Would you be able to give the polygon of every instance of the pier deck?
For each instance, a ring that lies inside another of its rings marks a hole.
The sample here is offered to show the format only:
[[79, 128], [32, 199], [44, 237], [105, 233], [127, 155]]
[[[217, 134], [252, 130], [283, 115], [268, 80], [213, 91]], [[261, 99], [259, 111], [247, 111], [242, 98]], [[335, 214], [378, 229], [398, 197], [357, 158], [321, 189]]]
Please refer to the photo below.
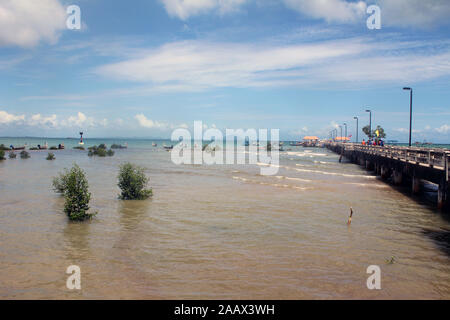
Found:
[[384, 179], [389, 180], [398, 185], [411, 184], [413, 194], [420, 192], [421, 184], [421, 180], [425, 180], [437, 184], [438, 188], [437, 207], [442, 208], [449, 209], [450, 200], [449, 183], [449, 167], [450, 151], [442, 149], [432, 149], [413, 147], [387, 146], [368, 146], [351, 143], [341, 143], [331, 142], [325, 144], [325, 147], [345, 157], [351, 161], [366, 167], [366, 169], [373, 171]]

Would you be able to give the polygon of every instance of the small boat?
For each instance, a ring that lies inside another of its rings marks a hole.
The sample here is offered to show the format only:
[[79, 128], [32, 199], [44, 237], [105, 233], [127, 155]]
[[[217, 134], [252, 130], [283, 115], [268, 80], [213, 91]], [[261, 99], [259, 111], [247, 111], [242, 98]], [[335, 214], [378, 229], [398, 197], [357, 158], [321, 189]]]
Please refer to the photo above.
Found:
[[153, 147], [156, 147], [157, 145], [154, 141], [152, 144]]
[[58, 147], [59, 151], [60, 150], [66, 149], [65, 148], [64, 144], [59, 144]]
[[42, 145], [37, 145], [38, 149], [41, 150], [47, 150], [48, 148], [48, 144], [46, 141], [45, 145], [41, 146]]
[[173, 149], [173, 145], [169, 146], [164, 145], [164, 147], [163, 145], [164, 149], [168, 150], [172, 150]]
[[25, 150], [26, 146], [24, 145], [25, 146], [16, 147], [12, 146], [14, 145], [10, 145], [10, 149], [13, 150]]

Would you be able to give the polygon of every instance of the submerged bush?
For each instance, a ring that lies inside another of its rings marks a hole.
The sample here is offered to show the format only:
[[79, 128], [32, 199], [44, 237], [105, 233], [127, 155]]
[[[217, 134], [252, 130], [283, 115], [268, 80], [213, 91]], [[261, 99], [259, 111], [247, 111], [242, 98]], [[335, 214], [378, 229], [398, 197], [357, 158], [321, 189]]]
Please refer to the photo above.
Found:
[[56, 191], [64, 194], [65, 202], [64, 211], [68, 216], [70, 220], [81, 221], [92, 218], [91, 217], [97, 213], [88, 213], [91, 194], [88, 189], [88, 182], [84, 172], [76, 163], [68, 172], [67, 168], [64, 173], [60, 173], [58, 177], [53, 179], [53, 186]]
[[46, 160], [54, 160], [55, 158], [54, 154], [49, 152], [47, 158], [46, 156]]
[[119, 144], [112, 144], [110, 148], [113, 149], [125, 149], [127, 148], [126, 144], [125, 146], [123, 146]]
[[0, 160], [6, 160], [5, 155], [5, 151], [0, 149]]
[[59, 173], [59, 175], [58, 176], [53, 178], [52, 185], [55, 192], [63, 194], [67, 188], [67, 179], [69, 172], [67, 169], [64, 169], [64, 173]]
[[100, 144], [97, 148], [97, 146], [90, 147], [89, 150], [88, 156], [97, 156], [101, 157], [112, 156], [114, 155], [114, 151], [110, 149], [108, 151], [105, 144]]
[[11, 149], [7, 147], [3, 144], [0, 144], [0, 150], [7, 151]]
[[52, 146], [48, 149], [53, 150], [58, 150], [58, 147], [56, 146]]
[[30, 158], [30, 156], [28, 152], [24, 150], [20, 152], [20, 156], [22, 159], [26, 159]]
[[11, 151], [10, 153], [9, 151], [9, 158], [11, 159], [15, 159], [17, 155], [15, 155], [17, 154]]
[[126, 163], [120, 166], [118, 178], [118, 185], [121, 190], [120, 199], [125, 200], [142, 200], [146, 199], [152, 195], [152, 189], [146, 189], [149, 179], [145, 176], [144, 168], [134, 165], [130, 163]]
[[80, 150], [85, 150], [85, 148], [81, 146], [76, 146], [74, 147], [73, 148], [73, 149]]

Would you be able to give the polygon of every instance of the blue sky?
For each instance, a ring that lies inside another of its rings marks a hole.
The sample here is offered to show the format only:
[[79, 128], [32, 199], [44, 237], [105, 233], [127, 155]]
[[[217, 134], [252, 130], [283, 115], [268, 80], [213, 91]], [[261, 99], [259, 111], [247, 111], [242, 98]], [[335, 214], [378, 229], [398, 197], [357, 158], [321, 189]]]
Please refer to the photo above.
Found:
[[[206, 126], [221, 128], [279, 128], [281, 139], [300, 139], [305, 135], [316, 135], [326, 138], [332, 129], [344, 123], [348, 123], [349, 133], [355, 135], [355, 115], [360, 117], [360, 127], [368, 123], [367, 107], [373, 110], [373, 125], [383, 125], [389, 138], [407, 142], [409, 123], [409, 94], [401, 89], [410, 85], [414, 90], [414, 141], [450, 142], [450, 2], [439, 0], [354, 1], [334, 0], [313, 1], [301, 0], [157, 0], [114, 1], [0, 0], [0, 136], [40, 136], [57, 137], [76, 136], [79, 130], [92, 137], [168, 137], [176, 127], [193, 127], [193, 120], [202, 120]], [[75, 4], [81, 8], [82, 30], [70, 30], [66, 28], [67, 6]], [[366, 25], [368, 5], [377, 4], [381, 9], [381, 30], [369, 30]]]

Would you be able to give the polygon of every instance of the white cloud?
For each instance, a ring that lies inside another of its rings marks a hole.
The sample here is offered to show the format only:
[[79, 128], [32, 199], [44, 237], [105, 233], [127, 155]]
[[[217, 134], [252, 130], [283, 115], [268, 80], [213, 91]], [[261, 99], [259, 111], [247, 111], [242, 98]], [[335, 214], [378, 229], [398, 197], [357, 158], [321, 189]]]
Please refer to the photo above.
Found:
[[367, 7], [372, 4], [379, 4], [381, 11], [382, 25], [402, 27], [415, 27], [419, 28], [428, 27], [449, 23], [450, 9], [450, 1], [446, 0], [385, 0], [371, 1], [326, 0], [319, 0], [315, 1], [307, 0], [282, 0], [286, 6], [303, 14], [318, 19], [323, 19], [328, 22], [349, 23], [364, 23], [368, 15], [366, 12]]
[[23, 0], [0, 0], [0, 46], [12, 46], [31, 47], [36, 45], [41, 41], [45, 41], [51, 43], [55, 43], [59, 37], [59, 32], [65, 28], [66, 13], [62, 5], [56, 0], [41, 0], [37, 1]]
[[322, 41], [313, 43], [278, 45], [272, 43], [258, 44], [228, 43], [216, 43], [194, 40], [169, 43], [148, 51], [137, 59], [133, 56], [121, 62], [109, 64], [96, 68], [93, 72], [106, 78], [144, 83], [145, 87], [141, 88], [141, 92], [195, 91], [223, 87], [239, 88], [260, 87], [279, 87], [288, 86], [305, 87], [319, 84], [323, 87], [329, 85], [358, 86], [371, 85], [379, 83], [386, 84], [401, 82], [416, 83], [450, 75], [450, 47], [444, 43], [439, 46], [431, 41], [396, 41], [392, 39], [381, 41], [370, 41], [360, 38], [351, 38], [340, 40]]
[[394, 0], [379, 0], [378, 2], [381, 8], [382, 24], [403, 27], [415, 27], [419, 28], [426, 27], [431, 27], [436, 25], [447, 24], [450, 22], [449, 18], [450, 14], [450, 1], [446, 0]]
[[445, 134], [450, 133], [450, 125], [445, 124], [440, 127], [435, 129], [438, 133]]
[[66, 120], [68, 121], [64, 121], [64, 125], [70, 126], [74, 126], [81, 127], [85, 125], [89, 126], [93, 125], [93, 118], [89, 118], [84, 114], [82, 112], [78, 112], [77, 116], [71, 116]]
[[5, 111], [0, 110], [0, 124], [10, 124], [18, 122], [21, 122], [25, 120], [25, 115], [14, 115], [9, 113]]
[[210, 43], [199, 41], [186, 41], [167, 44], [152, 51], [143, 58], [133, 59], [100, 67], [95, 72], [106, 77], [112, 77], [117, 79], [151, 83], [155, 85], [174, 87], [176, 91], [180, 88], [198, 89], [212, 87], [250, 87], [265, 86], [282, 81], [279, 76], [282, 71], [305, 67], [318, 64], [329, 59], [360, 54], [371, 49], [373, 45], [362, 43], [359, 39], [344, 41], [335, 41], [313, 44], [279, 46], [275, 47], [259, 45], [224, 43]]
[[139, 124], [141, 127], [150, 128], [155, 128], [162, 129], [167, 128], [167, 124], [156, 121], [149, 119], [144, 115], [143, 114], [139, 114], [135, 116], [135, 119], [137, 119]]
[[92, 117], [88, 117], [84, 114], [80, 112], [75, 116], [70, 116], [66, 119], [58, 116], [54, 114], [49, 116], [44, 116], [40, 114], [34, 114], [30, 116], [23, 115], [17, 115], [11, 114], [5, 111], [0, 110], [0, 124], [20, 125], [24, 125], [36, 127], [54, 128], [75, 127], [83, 128], [84, 127], [88, 127], [101, 126], [106, 127], [109, 123], [107, 119], [103, 119], [99, 121], [94, 120]]
[[191, 16], [207, 13], [213, 11], [223, 14], [231, 12], [238, 10], [240, 6], [244, 4], [248, 0], [160, 0], [163, 4], [165, 8], [169, 15], [177, 17], [182, 20], [186, 20]]
[[36, 115], [32, 115], [30, 119], [28, 120], [28, 124], [34, 126], [42, 126], [57, 127], [58, 125], [57, 116], [54, 114], [50, 116], [46, 117], [41, 116], [41, 114], [34, 114]]
[[283, 0], [286, 6], [297, 11], [314, 18], [324, 19], [329, 22], [350, 22], [361, 21], [361, 18], [365, 16], [367, 7], [367, 5], [364, 1], [350, 2], [343, 0], [322, 0], [318, 1], [304, 0]]
[[156, 121], [148, 118], [143, 114], [137, 114], [135, 117], [141, 127], [152, 129], [166, 130], [170, 129], [171, 130], [178, 128], [188, 128], [188, 125], [184, 123], [179, 125], [172, 124], [164, 122]]

